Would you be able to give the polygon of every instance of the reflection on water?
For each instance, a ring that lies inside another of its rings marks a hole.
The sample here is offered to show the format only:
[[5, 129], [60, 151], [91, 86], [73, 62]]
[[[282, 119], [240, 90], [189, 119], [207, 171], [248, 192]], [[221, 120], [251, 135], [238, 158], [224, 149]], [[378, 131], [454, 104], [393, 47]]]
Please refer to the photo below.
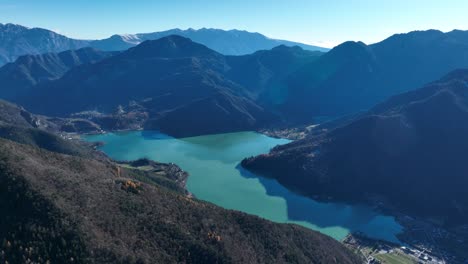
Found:
[[345, 227], [349, 231], [354, 232], [359, 231], [372, 236], [394, 242], [399, 242], [395, 235], [401, 232], [401, 227], [390, 217], [383, 216], [372, 210], [368, 206], [358, 205], [349, 205], [341, 203], [332, 203], [318, 202], [306, 197], [293, 193], [280, 184], [275, 180], [262, 177], [248, 171], [239, 165], [237, 167], [243, 177], [250, 178], [257, 178], [265, 188], [267, 195], [282, 197], [287, 202], [287, 212], [289, 220], [294, 221], [306, 222], [322, 228], [337, 226]]
[[213, 135], [176, 139], [154, 131], [133, 131], [135, 132], [113, 133], [86, 137], [90, 141], [102, 141], [106, 143], [101, 149], [113, 158], [120, 160], [132, 160], [145, 157], [162, 162], [174, 162], [190, 174], [187, 187], [197, 198], [211, 202], [228, 209], [233, 209], [257, 215], [276, 222], [295, 223], [322, 232], [339, 240], [344, 238], [350, 231], [360, 231], [372, 237], [398, 242], [395, 235], [401, 231], [401, 226], [396, 223], [393, 217], [381, 215], [365, 206], [318, 202], [291, 192], [274, 180], [262, 177], [251, 173], [240, 167], [239, 163], [243, 158], [268, 152], [272, 147], [289, 142], [288, 140], [271, 138], [254, 132], [243, 132]]

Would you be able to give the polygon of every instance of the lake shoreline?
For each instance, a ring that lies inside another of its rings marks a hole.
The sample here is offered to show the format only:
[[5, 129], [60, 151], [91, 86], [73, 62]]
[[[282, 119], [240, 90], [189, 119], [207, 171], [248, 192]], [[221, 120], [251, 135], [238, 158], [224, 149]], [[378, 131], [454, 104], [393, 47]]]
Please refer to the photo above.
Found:
[[[83, 137], [83, 140], [108, 142], [99, 149], [115, 160], [129, 160], [146, 157], [159, 162], [173, 162], [190, 175], [187, 182], [187, 189], [199, 199], [210, 202], [222, 207], [256, 215], [275, 222], [298, 224], [326, 234], [340, 241], [345, 238], [347, 234], [360, 227], [359, 220], [357, 224], [347, 219], [352, 216], [355, 209], [358, 215], [363, 213], [371, 222], [369, 226], [363, 225], [362, 228], [372, 229], [380, 221], [386, 222], [387, 217], [364, 207], [345, 204], [322, 203], [302, 196], [287, 189], [278, 183], [259, 175], [253, 175], [240, 171], [237, 167], [243, 158], [268, 152], [271, 148], [279, 144], [289, 143], [289, 140], [275, 139], [256, 132], [241, 132], [177, 139], [152, 131], [126, 131], [117, 133], [102, 134]], [[390, 215], [387, 225], [392, 223]], [[341, 229], [342, 224], [349, 227]], [[164, 152], [154, 151], [161, 148]], [[331, 220], [327, 220], [328, 214]]]

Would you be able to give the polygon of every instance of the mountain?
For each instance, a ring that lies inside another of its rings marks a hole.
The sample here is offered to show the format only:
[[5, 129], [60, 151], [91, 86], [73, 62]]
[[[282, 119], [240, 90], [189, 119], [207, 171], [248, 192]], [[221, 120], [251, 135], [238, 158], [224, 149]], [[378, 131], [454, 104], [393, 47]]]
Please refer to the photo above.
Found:
[[325, 52], [329, 49], [295, 42], [283, 40], [271, 39], [261, 34], [237, 30], [227, 30], [202, 28], [198, 30], [190, 29], [185, 30], [177, 29], [173, 29], [159, 32], [121, 35], [114, 35], [107, 39], [92, 41], [91, 46], [102, 50], [113, 51], [117, 51], [124, 50], [137, 45], [147, 40], [153, 40], [173, 35], [177, 35], [189, 38], [193, 41], [204, 45], [224, 55], [241, 55], [250, 54], [260, 50], [268, 50], [280, 45], [293, 46], [298, 46], [306, 50], [319, 51]]
[[39, 54], [53, 52], [59, 52], [67, 50], [83, 48], [90, 45], [88, 41], [71, 39], [64, 36], [48, 30], [39, 28], [28, 28], [23, 26], [12, 24], [0, 24], [0, 66], [6, 63], [14, 61], [20, 56], [30, 54]]
[[34, 86], [44, 81], [54, 80], [63, 76], [67, 71], [76, 66], [83, 64], [96, 62], [112, 55], [112, 53], [100, 51], [92, 48], [83, 48], [78, 50], [70, 50], [58, 53], [47, 53], [36, 55], [24, 55], [19, 57], [15, 62], [9, 63], [0, 68], [0, 79], [3, 87], [0, 93], [0, 97], [7, 100], [13, 100], [28, 93]]
[[454, 31], [446, 33], [434, 30], [428, 30], [395, 35], [379, 43], [368, 45], [361, 42], [346, 42], [336, 47], [316, 60], [304, 66], [289, 77], [288, 86], [288, 96], [284, 104], [280, 107], [281, 111], [292, 117], [296, 117], [300, 121], [310, 122], [314, 116], [327, 116], [334, 117], [368, 109], [390, 96], [419, 87], [456, 69], [468, 67], [468, 31]]
[[[46, 263], [274, 263], [362, 263], [360, 259], [337, 241], [319, 233], [296, 225], [278, 224], [240, 212], [227, 210], [189, 197], [182, 189], [187, 175], [174, 164], [164, 164], [143, 160], [125, 163], [116, 163], [95, 152], [84, 155], [77, 153], [60, 154], [63, 148], [51, 148], [51, 143], [62, 147], [72, 143], [42, 130], [50, 138], [40, 138], [49, 144], [37, 145], [33, 142], [15, 142], [1, 138], [0, 143], [0, 232], [1, 249], [0, 261], [7, 263]], [[11, 126], [26, 130], [17, 123], [27, 126], [28, 122], [16, 114], [20, 108], [2, 102], [0, 111], [8, 114]], [[10, 136], [2, 133], [0, 128], [0, 137]]]
[[253, 95], [257, 102], [274, 105], [283, 103], [284, 98], [286, 98], [287, 88], [287, 77], [303, 66], [316, 60], [325, 53], [318, 51], [311, 51], [305, 50], [298, 46], [290, 47], [284, 45], [280, 45], [270, 50], [264, 50], [258, 51], [252, 54], [240, 56], [227, 56], [227, 61], [230, 67], [226, 74], [227, 77], [247, 88]]
[[102, 50], [109, 51], [121, 51], [126, 50], [135, 46], [136, 46], [145, 41], [136, 35], [127, 34], [125, 35], [113, 35], [107, 39], [97, 40], [92, 41], [90, 45], [95, 48]]
[[93, 64], [87, 64], [75, 67], [58, 80], [43, 83], [35, 87], [29, 96], [16, 100], [34, 112], [55, 116], [65, 116], [87, 110], [97, 110], [105, 112], [112, 112], [120, 106], [135, 102], [150, 116], [146, 126], [147, 129], [158, 129], [175, 136], [184, 136], [241, 130], [250, 130], [275, 120], [275, 116], [264, 109], [251, 99], [251, 93], [243, 87], [228, 79], [224, 74], [230, 67], [224, 56], [202, 45], [183, 37], [174, 35], [157, 40], [147, 41], [126, 51]]
[[346, 124], [289, 144], [275, 148], [270, 154], [244, 160], [242, 165], [252, 170], [277, 179], [287, 187], [310, 196], [332, 197], [338, 200], [356, 201], [360, 202], [378, 199], [383, 201], [387, 208], [396, 208], [413, 215], [435, 218], [447, 224], [467, 223], [468, 217], [468, 196], [464, 188], [468, 183], [466, 158], [468, 150], [468, 70], [458, 70], [422, 88], [395, 96], [376, 106], [367, 113]]

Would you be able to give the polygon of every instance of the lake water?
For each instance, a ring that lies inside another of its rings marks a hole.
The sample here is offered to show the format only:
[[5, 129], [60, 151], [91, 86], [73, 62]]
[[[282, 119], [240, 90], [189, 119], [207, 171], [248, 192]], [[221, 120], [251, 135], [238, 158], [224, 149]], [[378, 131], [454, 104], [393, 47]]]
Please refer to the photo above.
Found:
[[84, 137], [89, 141], [101, 141], [106, 144], [100, 149], [116, 160], [133, 160], [146, 157], [158, 161], [167, 163], [171, 162], [176, 164], [189, 173], [187, 189], [199, 199], [211, 202], [227, 209], [233, 209], [260, 216], [273, 221], [283, 223], [295, 223], [328, 235], [338, 240], [342, 239], [351, 231], [360, 231], [372, 237], [394, 242], [398, 242], [395, 235], [402, 231], [402, 227], [395, 221], [393, 217], [380, 215], [366, 206], [349, 205], [336, 203], [323, 203], [292, 193], [274, 180], [255, 175], [241, 168], [239, 164], [243, 158], [269, 152], [272, 147], [289, 142], [285, 139], [277, 139], [253, 132], [241, 132], [176, 139], [160, 133], [151, 131], [135, 131], [131, 132], [113, 133]]

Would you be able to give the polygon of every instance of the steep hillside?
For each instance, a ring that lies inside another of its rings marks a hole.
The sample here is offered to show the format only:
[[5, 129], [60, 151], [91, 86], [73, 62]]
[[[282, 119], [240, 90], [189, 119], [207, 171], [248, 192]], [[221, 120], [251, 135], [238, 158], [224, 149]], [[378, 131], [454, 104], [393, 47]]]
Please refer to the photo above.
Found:
[[367, 201], [371, 198], [384, 199], [386, 206], [392, 206], [413, 215], [436, 218], [448, 224], [466, 223], [468, 219], [468, 196], [464, 188], [468, 185], [467, 166], [468, 141], [466, 136], [468, 132], [468, 70], [460, 70], [452, 73], [440, 80], [420, 89], [396, 96], [378, 105], [366, 114], [343, 126], [274, 149], [270, 154], [244, 160], [243, 166], [277, 179], [283, 184], [302, 193], [312, 196], [334, 197], [339, 200]]
[[[47, 131], [56, 133], [64, 131], [67, 132], [79, 132], [83, 133], [98, 132], [100, 131], [99, 125], [89, 120], [80, 117], [66, 118], [61, 118], [51, 117], [33, 114], [29, 112], [22, 107], [17, 105], [0, 99], [0, 125], [11, 125], [16, 127], [37, 128]], [[98, 123], [102, 120], [97, 119]]]
[[17, 142], [41, 148], [60, 153], [74, 155], [79, 155], [83, 156], [89, 154], [90, 148], [84, 144], [69, 140], [67, 140], [57, 135], [60, 131], [61, 133], [63, 124], [77, 123], [77, 120], [62, 120], [35, 115], [28, 112], [21, 107], [5, 101], [0, 100], [0, 137], [8, 139]]

